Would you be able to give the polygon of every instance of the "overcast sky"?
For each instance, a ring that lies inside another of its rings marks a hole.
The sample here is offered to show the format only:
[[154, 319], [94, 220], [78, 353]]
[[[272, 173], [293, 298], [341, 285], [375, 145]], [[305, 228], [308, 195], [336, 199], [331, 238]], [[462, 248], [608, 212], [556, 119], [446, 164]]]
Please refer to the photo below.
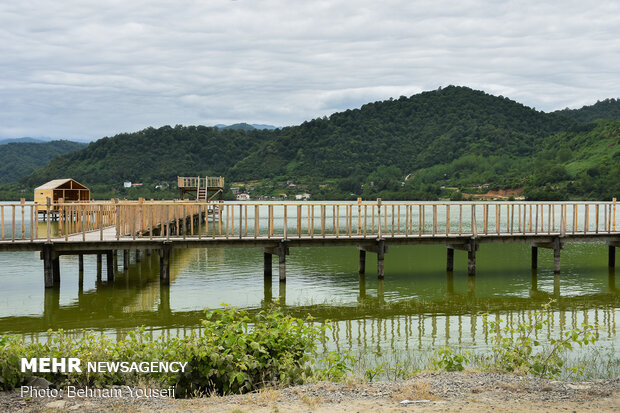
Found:
[[610, 97], [620, 97], [620, 2], [592, 0], [453, 1], [394, 1], [198, 0], [194, 1], [128, 0], [49, 0], [2, 1], [0, 5], [0, 139], [26, 136], [92, 139], [169, 124], [264, 123], [285, 126], [390, 97], [406, 96], [452, 84], [467, 86], [510, 98], [545, 112], [566, 107], [576, 108]]

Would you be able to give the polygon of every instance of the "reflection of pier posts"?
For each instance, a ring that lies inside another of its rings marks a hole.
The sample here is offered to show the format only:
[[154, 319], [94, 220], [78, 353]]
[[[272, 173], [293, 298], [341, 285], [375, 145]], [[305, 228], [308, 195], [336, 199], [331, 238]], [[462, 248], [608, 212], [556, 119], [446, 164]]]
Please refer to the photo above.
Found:
[[384, 303], [385, 302], [384, 295], [384, 279], [382, 278], [378, 280], [377, 289], [377, 293], [378, 299], [380, 303]]
[[616, 292], [615, 279], [615, 268], [609, 268], [608, 271], [608, 288], [610, 292]]
[[160, 301], [158, 309], [158, 312], [165, 315], [169, 315], [171, 311], [170, 306], [170, 288], [169, 284], [164, 284], [160, 283]]
[[60, 290], [58, 286], [53, 287], [55, 288], [46, 288], [44, 292], [44, 318], [46, 323], [46, 327], [50, 328], [55, 316], [55, 315], [60, 306], [59, 302], [60, 294]]
[[536, 269], [532, 269], [531, 272], [531, 284], [530, 293], [534, 293], [538, 291], [537, 282], [537, 271]]
[[270, 274], [269, 276], [265, 274], [264, 277], [264, 303], [271, 303], [273, 298], [272, 287], [272, 277]]
[[608, 267], [610, 268], [614, 268], [615, 266], [615, 246], [613, 245], [608, 245]]
[[279, 305], [283, 307], [286, 305], [286, 283], [284, 282], [280, 282], [279, 285]]
[[467, 282], [468, 290], [468, 297], [473, 298], [475, 297], [476, 277], [473, 275], [469, 275], [468, 278], [468, 284]]
[[553, 293], [556, 298], [560, 297], [560, 275], [559, 273], [555, 273], [554, 276], [554, 282], [553, 289]]
[[560, 273], [560, 253], [562, 246], [559, 238], [555, 238], [553, 244], [554, 244], [553, 248], [554, 254], [554, 273]]
[[454, 295], [454, 276], [453, 271], [447, 271], [446, 276], [446, 291], [448, 296], [450, 296]]
[[363, 301], [366, 297], [366, 284], [365, 275], [363, 274], [359, 274], [359, 301]]

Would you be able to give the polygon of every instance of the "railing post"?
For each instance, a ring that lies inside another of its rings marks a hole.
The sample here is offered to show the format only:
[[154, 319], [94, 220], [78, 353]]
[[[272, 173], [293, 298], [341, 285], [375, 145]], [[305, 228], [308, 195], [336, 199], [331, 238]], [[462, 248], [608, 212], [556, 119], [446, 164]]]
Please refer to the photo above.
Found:
[[382, 235], [381, 222], [381, 198], [377, 198], [378, 217], [378, 238], [380, 239]]
[[47, 236], [47, 241], [50, 242], [51, 236], [50, 217], [51, 200], [50, 197], [47, 197], [46, 202], [46, 216]]
[[613, 229], [614, 233], [616, 230], [616, 198], [614, 198], [612, 199], [613, 207], [613, 217], [612, 221]]

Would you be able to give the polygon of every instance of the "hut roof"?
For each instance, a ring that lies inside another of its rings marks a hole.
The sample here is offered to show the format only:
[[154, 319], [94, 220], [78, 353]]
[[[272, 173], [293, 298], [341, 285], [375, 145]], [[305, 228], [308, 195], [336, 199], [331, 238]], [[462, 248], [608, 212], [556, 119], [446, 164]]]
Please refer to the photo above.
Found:
[[[72, 181], [73, 181], [73, 188], [71, 189], [87, 189], [85, 186], [74, 180], [69, 178], [70, 179], [58, 179], [50, 181], [36, 188], [36, 190], [56, 189], [61, 187]], [[82, 188], [75, 188], [76, 184]]]

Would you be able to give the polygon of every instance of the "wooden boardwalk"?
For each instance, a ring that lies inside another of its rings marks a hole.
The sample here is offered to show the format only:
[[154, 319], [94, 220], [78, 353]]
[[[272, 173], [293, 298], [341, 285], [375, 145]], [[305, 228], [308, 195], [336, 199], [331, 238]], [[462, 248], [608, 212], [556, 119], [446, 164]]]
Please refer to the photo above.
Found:
[[[265, 275], [272, 275], [272, 255], [278, 255], [279, 277], [282, 282], [286, 280], [286, 257], [293, 247], [316, 246], [351, 246], [360, 250], [359, 272], [365, 273], [366, 252], [377, 253], [379, 278], [384, 277], [384, 258], [390, 245], [440, 244], [447, 248], [446, 269], [452, 272], [455, 248], [468, 252], [468, 274], [475, 275], [476, 252], [482, 243], [528, 242], [532, 248], [532, 269], [537, 267], [538, 248], [548, 248], [554, 250], [554, 271], [560, 272], [560, 253], [566, 242], [601, 242], [609, 247], [609, 267], [615, 267], [615, 248], [620, 245], [620, 234], [616, 220], [616, 201], [606, 202], [525, 203], [519, 202], [468, 203], [382, 202], [379, 198], [376, 202], [292, 203], [254, 203], [187, 201], [119, 201], [37, 205], [25, 203], [0, 205], [0, 251], [39, 250], [44, 261], [45, 287], [52, 287], [60, 281], [58, 257], [65, 254], [106, 256], [109, 279], [114, 277], [112, 262], [116, 250], [122, 250], [127, 263], [129, 250], [158, 250], [160, 257], [160, 279], [163, 284], [169, 283], [170, 252], [175, 248], [263, 248]], [[37, 222], [38, 212], [58, 210], [58, 221], [52, 221], [48, 213], [44, 222]]]

